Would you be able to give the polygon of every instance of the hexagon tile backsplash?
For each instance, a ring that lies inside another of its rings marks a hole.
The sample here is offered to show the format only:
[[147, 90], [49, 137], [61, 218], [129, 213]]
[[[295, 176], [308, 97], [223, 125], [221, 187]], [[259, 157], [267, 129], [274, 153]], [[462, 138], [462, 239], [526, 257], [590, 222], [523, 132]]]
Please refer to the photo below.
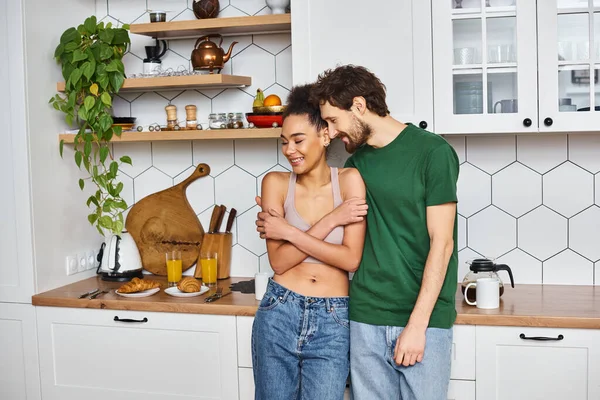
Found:
[[[600, 284], [600, 135], [540, 135], [533, 136], [450, 136], [446, 139], [454, 146], [461, 160], [458, 194], [459, 258], [459, 281], [467, 273], [466, 260], [480, 256], [492, 257], [511, 266], [517, 283], [574, 284]], [[194, 182], [187, 190], [188, 199], [206, 230], [214, 204], [222, 204], [239, 210], [233, 232], [232, 276], [252, 277], [257, 271], [270, 271], [265, 243], [256, 235], [254, 223], [257, 209], [253, 199], [260, 191], [261, 180], [269, 170], [289, 170], [289, 164], [281, 155], [277, 140], [219, 140], [213, 141], [133, 143], [114, 144], [116, 156], [127, 153], [135, 164], [122, 169], [126, 199], [130, 205], [145, 196], [178, 183], [192, 173], [193, 166], [203, 162], [211, 166], [211, 175]], [[185, 119], [184, 105], [197, 104], [199, 122], [206, 123], [209, 112], [244, 112], [248, 110], [257, 87], [285, 98], [290, 91], [292, 78], [290, 34], [271, 34], [225, 37], [223, 46], [238, 40], [224, 72], [252, 76], [253, 86], [243, 89], [125, 93], [114, 101], [116, 115], [135, 116], [142, 125], [163, 121], [168, 101], [177, 106], [179, 119]], [[195, 19], [189, 7], [192, 0], [96, 0], [97, 18], [125, 23], [149, 21], [146, 9], [165, 9], [169, 20]], [[170, 40], [168, 53], [162, 58], [164, 68], [191, 68], [189, 59], [195, 40]], [[252, 15], [270, 13], [263, 0], [220, 0], [222, 16]], [[141, 73], [145, 46], [154, 44], [151, 38], [132, 34], [131, 52], [125, 56], [126, 73]], [[333, 164], [340, 165], [346, 157], [341, 146], [333, 146], [332, 155]]]
[[512, 267], [516, 283], [572, 284], [577, 285], [600, 284], [600, 134], [543, 135], [535, 136], [449, 136], [445, 138], [455, 147], [461, 162], [461, 168], [458, 186], [459, 238], [459, 280], [468, 270], [467, 260], [481, 256], [492, 257]]

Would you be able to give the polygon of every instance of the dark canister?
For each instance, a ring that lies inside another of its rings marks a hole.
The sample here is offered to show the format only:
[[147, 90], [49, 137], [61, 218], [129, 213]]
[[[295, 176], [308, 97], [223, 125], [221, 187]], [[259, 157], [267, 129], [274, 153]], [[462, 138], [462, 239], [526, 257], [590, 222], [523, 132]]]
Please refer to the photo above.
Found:
[[195, 16], [199, 19], [215, 18], [219, 15], [220, 7], [219, 0], [194, 0], [192, 4], [193, 11]]

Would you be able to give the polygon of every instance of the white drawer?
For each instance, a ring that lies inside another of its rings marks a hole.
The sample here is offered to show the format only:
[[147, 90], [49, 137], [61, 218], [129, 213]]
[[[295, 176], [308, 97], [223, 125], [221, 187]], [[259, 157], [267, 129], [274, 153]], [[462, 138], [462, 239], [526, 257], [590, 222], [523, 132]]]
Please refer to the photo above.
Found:
[[237, 337], [238, 359], [238, 367], [252, 368], [251, 340], [252, 328], [254, 317], [249, 317], [239, 316], [236, 318], [237, 328]]
[[476, 385], [475, 381], [451, 380], [449, 386], [447, 397], [448, 400], [476, 400]]
[[475, 354], [476, 342], [476, 327], [468, 325], [454, 325], [452, 352], [451, 379], [470, 380], [475, 380], [476, 374]]

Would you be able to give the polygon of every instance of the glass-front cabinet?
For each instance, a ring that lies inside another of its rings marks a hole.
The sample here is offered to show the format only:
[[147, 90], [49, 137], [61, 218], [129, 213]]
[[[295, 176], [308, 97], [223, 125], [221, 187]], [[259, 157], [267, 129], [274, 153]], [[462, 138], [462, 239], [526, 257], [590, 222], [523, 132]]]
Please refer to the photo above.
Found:
[[435, 127], [436, 133], [476, 133], [525, 132], [537, 130], [537, 82], [536, 15], [535, 2], [530, 0], [444, 0], [437, 2], [433, 9]]
[[600, 85], [599, 81], [600, 59], [600, 0], [538, 0], [539, 82], [539, 131], [571, 132], [576, 131], [600, 131]]

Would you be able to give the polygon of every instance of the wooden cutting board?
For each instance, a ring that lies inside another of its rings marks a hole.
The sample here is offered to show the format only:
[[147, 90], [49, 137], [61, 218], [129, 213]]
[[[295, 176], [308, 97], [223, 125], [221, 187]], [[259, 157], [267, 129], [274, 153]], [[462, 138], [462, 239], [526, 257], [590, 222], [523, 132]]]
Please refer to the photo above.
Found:
[[154, 274], [166, 276], [166, 252], [174, 250], [180, 250], [182, 254], [182, 270], [187, 270], [197, 261], [204, 235], [204, 230], [197, 216], [188, 201], [185, 193], [188, 186], [194, 181], [209, 174], [211, 168], [206, 164], [199, 164], [191, 175], [180, 183], [170, 188], [150, 195], [142, 199], [131, 208], [126, 220], [125, 227], [132, 236], [140, 253], [143, 267]]

